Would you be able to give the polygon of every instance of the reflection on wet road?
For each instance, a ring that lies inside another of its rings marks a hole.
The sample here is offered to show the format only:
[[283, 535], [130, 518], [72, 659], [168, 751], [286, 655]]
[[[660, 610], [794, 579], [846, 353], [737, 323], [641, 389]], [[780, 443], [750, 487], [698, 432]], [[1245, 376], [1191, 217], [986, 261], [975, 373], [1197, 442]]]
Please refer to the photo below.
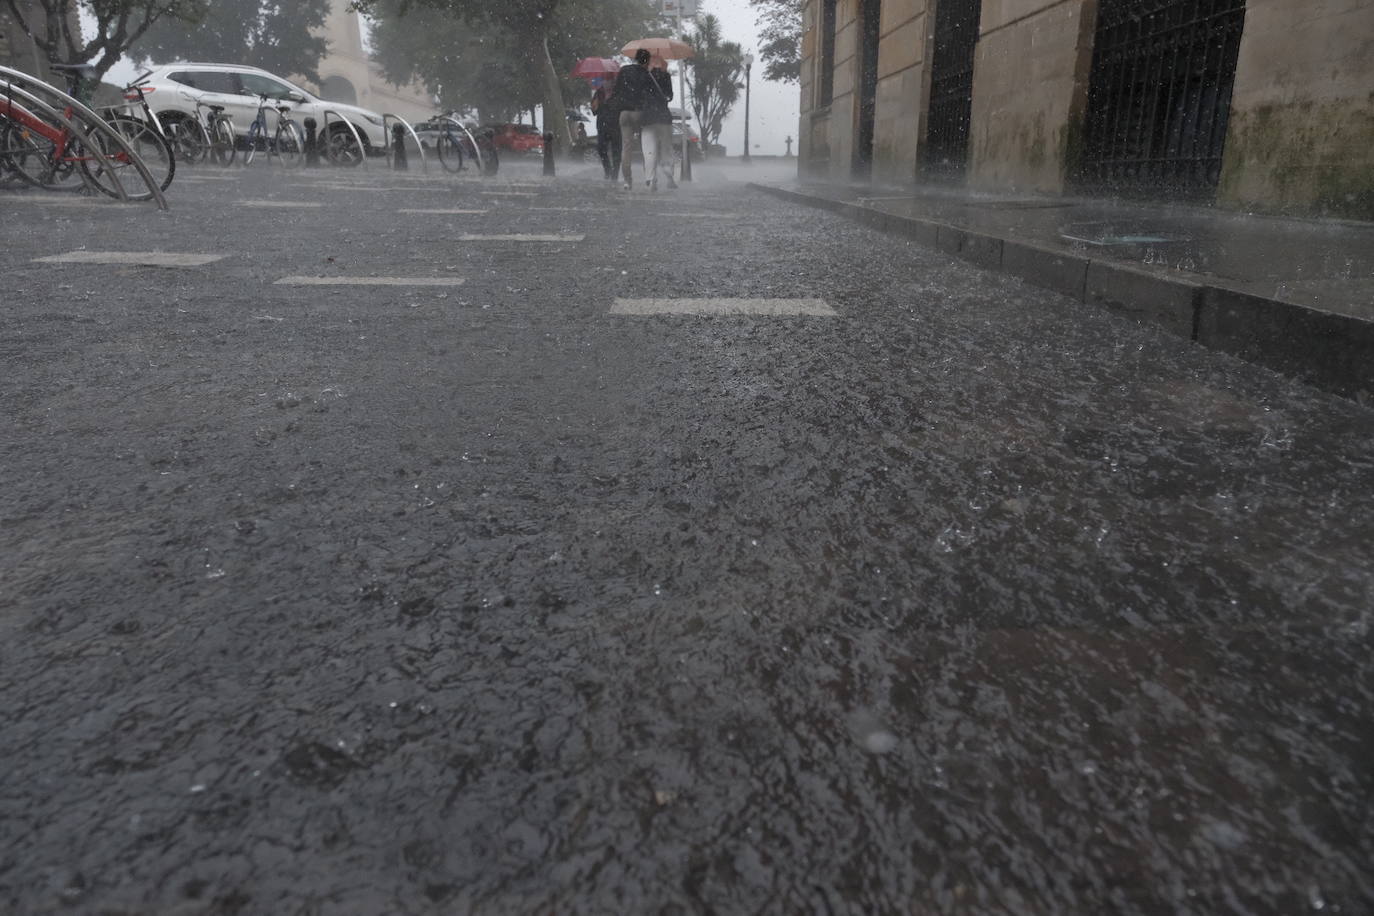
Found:
[[[287, 179], [237, 173], [238, 181], [183, 185], [174, 213], [0, 204], [5, 267], [3, 436], [0, 440], [0, 726], [7, 770], [0, 791], [0, 910], [19, 913], [748, 912], [979, 914], [1369, 912], [1374, 906], [1373, 758], [1374, 414], [1258, 369], [921, 248], [715, 181], [633, 204], [588, 178], [496, 185], [377, 175]], [[83, 246], [92, 251], [197, 253], [222, 259], [183, 268], [32, 262]], [[229, 208], [210, 226], [195, 204], [225, 197], [322, 204], [318, 207]], [[352, 194], [369, 180], [397, 191]]]

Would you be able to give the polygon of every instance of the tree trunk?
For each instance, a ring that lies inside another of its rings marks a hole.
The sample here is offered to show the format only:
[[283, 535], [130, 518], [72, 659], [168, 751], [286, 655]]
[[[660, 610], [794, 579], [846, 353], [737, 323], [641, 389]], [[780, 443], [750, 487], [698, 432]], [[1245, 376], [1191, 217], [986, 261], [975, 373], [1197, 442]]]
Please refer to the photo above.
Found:
[[554, 67], [549, 49], [547, 30], [541, 23], [539, 38], [541, 43], [538, 52], [540, 65], [543, 72], [543, 82], [544, 132], [553, 134], [555, 138], [555, 153], [565, 155], [570, 154], [572, 147], [572, 137], [566, 114], [560, 79]]

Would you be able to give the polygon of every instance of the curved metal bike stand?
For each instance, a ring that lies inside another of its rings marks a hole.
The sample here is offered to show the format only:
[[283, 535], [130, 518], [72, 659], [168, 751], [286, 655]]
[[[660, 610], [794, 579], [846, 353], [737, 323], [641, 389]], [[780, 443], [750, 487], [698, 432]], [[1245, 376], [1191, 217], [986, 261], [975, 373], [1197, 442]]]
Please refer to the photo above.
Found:
[[[22, 85], [30, 86], [33, 90], [45, 93], [82, 116], [82, 122], [113, 141], [129, 158], [148, 188], [159, 209], [166, 211], [170, 209], [160, 186], [147, 166], [127, 142], [124, 137], [107, 125], [99, 115], [84, 104], [53, 86], [20, 71], [0, 65], [0, 77], [5, 80], [7, 91], [25, 98], [66, 127], [90, 150], [98, 149], [86, 131], [74, 124], [71, 119], [31, 91], [23, 90]], [[122, 201], [129, 201], [128, 195], [119, 177], [110, 168], [109, 176]], [[21, 86], [14, 85], [17, 79]]]
[[322, 128], [327, 142], [329, 131], [330, 117], [332, 116], [343, 123], [353, 135], [358, 145], [362, 167], [367, 168], [367, 147], [364, 143], [361, 136], [355, 126], [346, 118], [333, 109], [326, 109], [323, 113], [323, 123]]
[[485, 171], [483, 159], [481, 151], [473, 134], [462, 123], [451, 117], [445, 115], [437, 119], [447, 121], [455, 126], [468, 136], [477, 159], [479, 176], [485, 175]]
[[[61, 112], [49, 105], [37, 96], [8, 82], [1, 84], [6, 95], [16, 95], [46, 116], [51, 118], [71, 132], [76, 139], [88, 148], [95, 148], [88, 134]], [[118, 194], [118, 199], [124, 202], [130, 202], [127, 193], [117, 175], [111, 171], [110, 177]], [[90, 180], [83, 172], [82, 177], [83, 184], [89, 187]]]
[[391, 148], [391, 135], [389, 124], [394, 121], [404, 126], [409, 134], [415, 141], [420, 154], [423, 172], [428, 172], [428, 162], [424, 147], [410, 123], [399, 116], [393, 114], [383, 113], [383, 129], [388, 145], [388, 153]]

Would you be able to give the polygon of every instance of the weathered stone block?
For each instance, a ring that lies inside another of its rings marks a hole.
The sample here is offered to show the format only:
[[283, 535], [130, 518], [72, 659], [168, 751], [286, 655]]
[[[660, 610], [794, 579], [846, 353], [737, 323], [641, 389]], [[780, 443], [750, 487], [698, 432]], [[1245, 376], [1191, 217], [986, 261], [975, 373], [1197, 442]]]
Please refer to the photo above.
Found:
[[1089, 259], [1082, 257], [1022, 242], [1004, 241], [1002, 251], [1002, 269], [1036, 285], [1069, 295], [1081, 301], [1085, 296]]
[[1208, 287], [1202, 294], [1198, 326], [1198, 341], [1204, 345], [1268, 367], [1316, 387], [1367, 403], [1374, 401], [1374, 323], [1229, 290]]
[[1156, 325], [1179, 336], [1192, 339], [1194, 335], [1202, 287], [1196, 284], [1144, 270], [1118, 262], [1090, 261], [1087, 269], [1084, 299], [1137, 319], [1141, 322]]

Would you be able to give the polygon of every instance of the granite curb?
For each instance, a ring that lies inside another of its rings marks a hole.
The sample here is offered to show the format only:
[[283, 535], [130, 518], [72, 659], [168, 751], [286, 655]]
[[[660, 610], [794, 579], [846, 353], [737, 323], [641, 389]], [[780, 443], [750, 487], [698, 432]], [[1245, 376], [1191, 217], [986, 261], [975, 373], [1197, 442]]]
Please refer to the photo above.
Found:
[[1200, 344], [1278, 371], [1303, 383], [1364, 404], [1374, 404], [1374, 323], [1188, 278], [1178, 274], [1113, 260], [1098, 259], [1018, 239], [1002, 238], [939, 221], [903, 216], [856, 203], [750, 181], [747, 186], [784, 200], [834, 212], [861, 224], [948, 252], [985, 269], [1002, 271], [1038, 285], [1160, 328]]

